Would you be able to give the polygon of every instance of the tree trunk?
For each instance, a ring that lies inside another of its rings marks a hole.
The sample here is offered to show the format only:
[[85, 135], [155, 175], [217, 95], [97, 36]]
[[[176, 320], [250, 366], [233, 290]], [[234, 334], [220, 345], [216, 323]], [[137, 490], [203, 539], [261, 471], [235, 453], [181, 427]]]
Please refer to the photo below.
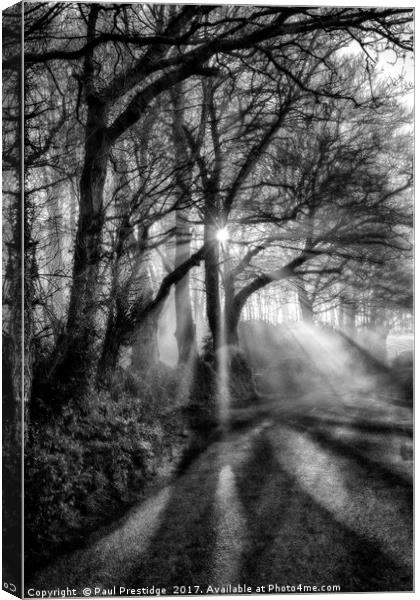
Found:
[[237, 311], [237, 306], [235, 302], [235, 293], [233, 277], [227, 272], [224, 279], [225, 299], [225, 312], [224, 310], [225, 327], [226, 343], [230, 345], [238, 345], [238, 333], [237, 329], [241, 310]]
[[101, 355], [98, 363], [97, 374], [98, 386], [109, 377], [115, 370], [117, 365], [121, 343], [116, 321], [115, 306], [113, 305], [110, 310], [108, 317], [106, 330], [103, 343]]
[[[175, 286], [176, 331], [176, 336], [180, 363], [184, 362], [188, 362], [191, 356], [197, 353], [196, 342], [196, 333], [192, 313], [192, 304], [190, 290], [190, 281], [189, 272]], [[189, 229], [188, 224], [179, 209], [176, 215], [176, 245], [175, 268], [179, 266], [190, 257], [191, 233]]]
[[205, 262], [204, 260], [205, 276], [206, 302], [206, 311], [208, 322], [212, 337], [214, 350], [216, 353], [221, 343], [221, 311], [219, 291], [219, 249], [216, 236], [217, 230], [214, 210], [208, 210], [205, 217], [204, 230]]
[[[16, 195], [11, 201], [15, 206], [11, 207], [11, 221], [12, 237], [7, 242], [8, 257], [4, 282], [3, 295], [4, 308], [3, 317], [3, 364], [4, 368], [3, 395], [3, 409], [4, 427], [7, 431], [8, 442], [17, 450], [21, 445], [22, 425], [27, 432], [27, 409], [32, 377], [32, 302], [33, 298], [31, 280], [31, 272], [27, 240], [27, 227], [25, 222], [24, 244], [24, 281], [22, 289], [22, 238], [21, 234], [22, 218], [20, 195]], [[24, 397], [22, 405], [22, 377], [24, 377]], [[22, 317], [25, 321], [24, 338], [22, 327]], [[24, 302], [22, 315], [22, 297]], [[21, 413], [24, 406], [24, 414]]]
[[101, 103], [90, 101], [85, 150], [85, 160], [80, 187], [80, 204], [78, 224], [76, 236], [73, 270], [73, 283], [71, 291], [67, 324], [67, 346], [63, 362], [67, 368], [75, 372], [85, 368], [92, 362], [96, 325], [96, 318], [98, 307], [99, 279], [99, 265], [101, 257], [101, 243], [104, 220], [103, 207], [103, 194], [109, 148], [105, 138], [104, 127], [105, 110]]
[[[175, 268], [179, 267], [182, 263], [190, 258], [191, 252], [191, 232], [182, 207], [187, 203], [191, 205], [191, 188], [192, 180], [188, 146], [183, 128], [184, 120], [183, 86], [181, 81], [170, 90], [173, 107], [173, 118], [172, 129], [176, 161], [175, 181], [178, 204], [178, 208], [176, 212], [176, 235]], [[189, 272], [175, 285], [176, 337], [178, 348], [178, 363], [188, 362], [192, 356], [197, 355], [196, 332], [192, 312], [192, 301], [190, 291], [190, 279]], [[179, 163], [183, 158], [186, 164]]]
[[[84, 161], [80, 185], [80, 202], [75, 244], [71, 293], [63, 349], [58, 348], [58, 366], [56, 374], [65, 380], [69, 378], [79, 379], [80, 383], [89, 375], [90, 368], [94, 361], [94, 348], [99, 290], [99, 266], [101, 258], [101, 246], [104, 217], [103, 199], [108, 157], [111, 145], [107, 136], [106, 121], [107, 105], [99, 96], [94, 87], [95, 70], [96, 68], [92, 49], [85, 57], [83, 77], [85, 85], [87, 112], [85, 136]], [[92, 5], [89, 14], [87, 33], [87, 40], [94, 39], [100, 5]]]
[[[10, 205], [10, 239], [4, 239], [3, 246], [8, 252], [8, 256], [3, 295], [9, 309], [4, 312], [4, 338], [3, 355], [6, 365], [4, 399], [11, 404], [5, 407], [5, 444], [12, 444], [14, 456], [16, 460], [22, 449], [22, 432], [27, 440], [29, 421], [29, 401], [31, 394], [33, 375], [33, 332], [34, 280], [36, 273], [35, 247], [31, 234], [29, 203], [26, 193], [22, 167], [22, 156], [20, 142], [22, 134], [26, 142], [27, 133], [25, 125], [18, 119], [13, 138], [8, 141], [11, 145], [9, 162], [3, 172], [3, 187], [13, 191], [5, 192], [5, 203]], [[10, 82], [2, 78], [7, 91], [16, 103], [12, 110], [16, 107], [20, 114], [22, 87], [20, 77], [16, 78], [12, 77]], [[24, 191], [24, 203], [20, 197]], [[23, 399], [22, 396], [22, 377], [23, 379]]]
[[[234, 340], [237, 336], [237, 329], [241, 313], [249, 298], [255, 293], [271, 283], [277, 281], [287, 279], [294, 276], [294, 270], [305, 262], [308, 258], [307, 251], [303, 253], [291, 261], [286, 265], [276, 270], [269, 273], [262, 274], [236, 292], [230, 301], [229, 309], [226, 314], [227, 334], [228, 339]], [[250, 307], [250, 317], [253, 318], [252, 307]]]
[[370, 312], [369, 318], [366, 324], [366, 330], [370, 333], [371, 345], [371, 351], [380, 362], [387, 363], [387, 338], [391, 329], [387, 318], [384, 309], [378, 306], [372, 306]]
[[355, 328], [356, 306], [354, 302], [348, 301], [342, 301], [341, 304], [342, 315], [341, 326], [346, 333], [350, 336], [353, 336], [355, 332]]
[[303, 322], [309, 324], [313, 324], [313, 319], [314, 315], [313, 308], [313, 304], [304, 286], [303, 282], [300, 282], [298, 286], [298, 299], [301, 311]]
[[228, 344], [234, 345], [238, 345], [238, 327], [242, 308], [234, 301], [230, 306], [228, 312], [226, 312], [225, 318], [226, 340]]
[[147, 315], [138, 329], [136, 333], [136, 338], [132, 348], [132, 354], [131, 365], [134, 370], [141, 373], [145, 373], [158, 362], [159, 358], [157, 335], [158, 327], [158, 316], [161, 311], [157, 310]]

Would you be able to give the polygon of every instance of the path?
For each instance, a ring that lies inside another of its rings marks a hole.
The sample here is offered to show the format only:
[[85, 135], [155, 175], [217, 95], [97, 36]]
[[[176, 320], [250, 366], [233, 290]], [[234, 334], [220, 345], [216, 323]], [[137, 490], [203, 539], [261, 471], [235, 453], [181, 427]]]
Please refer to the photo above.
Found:
[[[264, 417], [214, 443], [172, 484], [130, 511], [126, 517], [83, 549], [63, 557], [37, 575], [31, 586], [39, 589], [65, 585], [75, 588], [124, 586], [133, 588], [153, 585], [173, 590], [173, 585], [194, 586], [249, 585], [253, 587], [272, 584], [285, 585], [340, 585], [342, 591], [412, 590], [412, 471], [411, 410], [393, 401], [395, 391], [360, 373], [346, 372], [338, 365], [336, 372], [329, 361], [316, 365], [325, 377], [288, 402], [273, 389], [255, 415], [264, 410]], [[319, 348], [311, 348], [312, 340], [302, 339], [306, 349], [319, 359]]]

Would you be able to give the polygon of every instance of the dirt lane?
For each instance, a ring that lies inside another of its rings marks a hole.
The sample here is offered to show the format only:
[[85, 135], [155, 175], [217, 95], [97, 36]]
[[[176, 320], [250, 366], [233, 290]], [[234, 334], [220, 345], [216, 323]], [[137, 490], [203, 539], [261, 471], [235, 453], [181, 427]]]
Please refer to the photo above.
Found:
[[[412, 411], [399, 403], [392, 403], [396, 393], [380, 379], [340, 367], [339, 362], [327, 362], [328, 371], [322, 372], [323, 364], [320, 359], [317, 368], [322, 374], [292, 397], [277, 392], [274, 384], [247, 427], [227, 433], [198, 457], [176, 481], [128, 513], [124, 519], [99, 535], [86, 548], [62, 557], [38, 574], [30, 586], [36, 588], [49, 588], [65, 584], [73, 587], [156, 586], [172, 589], [174, 585], [191, 586], [252, 585], [340, 585], [342, 591], [412, 590]], [[310, 349], [311, 343], [306, 339], [303, 343]]]
[[[321, 427], [280, 410], [264, 422], [216, 443], [200, 456], [178, 480], [132, 511], [116, 529], [85, 549], [62, 558], [38, 575], [31, 587], [53, 587], [65, 581], [75, 587], [156, 585], [170, 587], [174, 585], [213, 585], [246, 583], [255, 586], [276, 582], [283, 585], [312, 584], [340, 584], [345, 591], [411, 589], [411, 530], [412, 492], [408, 475], [403, 479], [401, 463], [407, 466], [407, 461], [392, 455], [397, 467], [389, 460], [380, 468], [371, 461], [366, 450], [366, 432], [361, 438], [362, 446], [353, 438], [353, 448], [360, 451], [365, 460], [355, 459], [343, 443], [345, 436], [328, 424]], [[383, 448], [398, 450], [401, 444], [409, 444], [409, 436], [391, 432], [384, 433], [375, 443]], [[361, 431], [349, 426], [354, 434]]]

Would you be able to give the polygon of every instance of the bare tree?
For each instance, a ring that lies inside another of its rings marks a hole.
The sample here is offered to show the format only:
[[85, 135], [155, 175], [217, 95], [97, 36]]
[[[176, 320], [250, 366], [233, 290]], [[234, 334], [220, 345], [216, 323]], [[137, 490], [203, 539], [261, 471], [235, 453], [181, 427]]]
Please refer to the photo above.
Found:
[[[266, 52], [271, 40], [280, 38], [291, 44], [295, 35], [303, 36], [319, 29], [344, 31], [368, 22], [388, 39], [405, 47], [408, 43], [406, 35], [399, 35], [410, 18], [408, 12], [402, 10], [330, 9], [317, 10], [294, 8], [258, 9], [246, 8], [238, 22], [239, 7], [220, 8], [211, 6], [183, 7], [176, 11], [155, 11], [143, 6], [130, 7], [130, 15], [137, 28], [127, 26], [127, 12], [118, 7], [107, 10], [99, 4], [76, 7], [69, 4], [68, 11], [60, 12], [60, 18], [65, 19], [71, 32], [62, 43], [44, 35], [42, 44], [50, 46], [39, 53], [39, 40], [28, 37], [26, 57], [28, 66], [55, 64], [59, 61], [73, 62], [77, 67], [85, 126], [85, 141], [83, 165], [80, 181], [79, 215], [76, 237], [71, 290], [66, 329], [66, 343], [62, 345], [61, 371], [74, 370], [92, 360], [98, 290], [97, 282], [104, 222], [104, 190], [108, 161], [112, 147], [147, 111], [154, 99], [177, 83], [198, 75], [206, 77], [215, 73], [215, 69], [207, 64], [212, 57], [248, 49]], [[102, 68], [103, 56], [107, 56], [106, 68]], [[208, 199], [208, 221], [212, 217]], [[80, 38], [80, 25], [86, 34]], [[119, 58], [120, 54], [126, 58], [122, 64]], [[148, 20], [141, 19], [147, 11]]]
[[[266, 181], [266, 187], [276, 187], [286, 197], [284, 202], [272, 205], [269, 197], [267, 202], [260, 203], [259, 211], [240, 217], [238, 228], [246, 224], [259, 229], [256, 241], [230, 272], [230, 297], [234, 279], [245, 276], [245, 284], [236, 291], [227, 314], [227, 325], [230, 341], [236, 340], [236, 328], [242, 308], [251, 295], [272, 282], [293, 277], [321, 276], [330, 278], [329, 283], [338, 280], [344, 272], [347, 278], [364, 264], [385, 262], [391, 256], [409, 251], [411, 245], [406, 241], [410, 220], [411, 207], [407, 195], [411, 186], [410, 157], [402, 152], [402, 144], [406, 137], [401, 131], [400, 118], [388, 119], [386, 130], [381, 117], [366, 113], [366, 121], [359, 110], [357, 120], [337, 118], [320, 123], [301, 145], [296, 140], [287, 142], [292, 153], [287, 159], [287, 146], [279, 154], [281, 162], [271, 171], [280, 174]], [[306, 288], [301, 285], [299, 294], [311, 313], [311, 306]], [[284, 257], [282, 267], [275, 266], [279, 255]], [[265, 229], [265, 237], [259, 232]], [[389, 158], [384, 161], [384, 152]]]

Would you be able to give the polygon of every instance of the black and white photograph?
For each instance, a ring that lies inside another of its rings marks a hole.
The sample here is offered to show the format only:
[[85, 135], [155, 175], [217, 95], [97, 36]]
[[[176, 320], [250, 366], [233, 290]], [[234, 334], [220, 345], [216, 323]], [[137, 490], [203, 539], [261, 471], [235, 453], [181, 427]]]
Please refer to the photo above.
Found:
[[99, 598], [413, 592], [413, 302], [414, 6], [384, 3], [380, 5], [255, 3], [58, 2], [24, 1], [2, 9], [3, 538], [3, 591], [24, 598]]

